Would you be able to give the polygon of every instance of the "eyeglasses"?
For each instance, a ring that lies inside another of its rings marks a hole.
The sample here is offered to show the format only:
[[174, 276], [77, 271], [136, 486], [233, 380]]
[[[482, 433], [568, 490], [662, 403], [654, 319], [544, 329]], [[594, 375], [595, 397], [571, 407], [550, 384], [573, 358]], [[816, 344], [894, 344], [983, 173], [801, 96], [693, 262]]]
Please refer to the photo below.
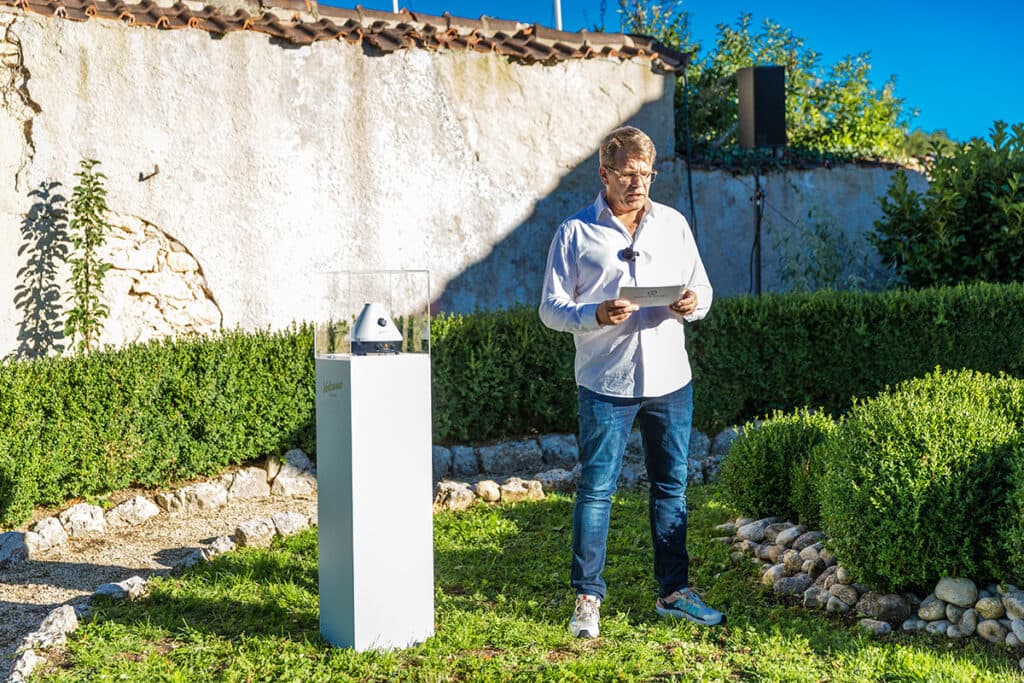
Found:
[[632, 173], [623, 173], [611, 167], [605, 166], [606, 170], [615, 175], [619, 182], [627, 186], [632, 185], [635, 181], [639, 180], [642, 184], [647, 185], [652, 184], [656, 179], [658, 172], [654, 170], [648, 172]]

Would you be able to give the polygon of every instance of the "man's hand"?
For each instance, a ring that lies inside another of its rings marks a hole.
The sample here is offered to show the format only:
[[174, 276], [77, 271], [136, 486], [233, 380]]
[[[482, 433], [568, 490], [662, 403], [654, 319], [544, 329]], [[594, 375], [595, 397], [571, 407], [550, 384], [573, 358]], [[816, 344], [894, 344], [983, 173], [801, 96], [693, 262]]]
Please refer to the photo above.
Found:
[[697, 309], [697, 295], [693, 290], [687, 289], [679, 300], [670, 305], [671, 310], [684, 316], [690, 315]]
[[599, 306], [596, 313], [597, 319], [600, 325], [617, 325], [622, 323], [630, 317], [633, 312], [640, 310], [638, 306], [625, 299], [604, 300]]

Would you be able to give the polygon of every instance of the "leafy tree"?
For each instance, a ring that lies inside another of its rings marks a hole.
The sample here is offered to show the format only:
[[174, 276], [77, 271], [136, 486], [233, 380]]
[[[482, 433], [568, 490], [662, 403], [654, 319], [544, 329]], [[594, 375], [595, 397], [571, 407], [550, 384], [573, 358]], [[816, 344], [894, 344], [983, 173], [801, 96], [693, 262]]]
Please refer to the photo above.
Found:
[[111, 228], [107, 218], [106, 190], [103, 183], [106, 179], [106, 175], [94, 169], [100, 162], [90, 159], [82, 159], [80, 166], [81, 170], [74, 175], [80, 180], [73, 189], [71, 208], [72, 217], [69, 224], [70, 237], [76, 253], [70, 260], [72, 293], [70, 299], [72, 306], [67, 315], [65, 331], [69, 337], [78, 337], [78, 349], [87, 352], [95, 349], [109, 309], [101, 300], [104, 276], [111, 265], [101, 261], [97, 252], [102, 247]]
[[927, 155], [940, 156], [938, 155], [953, 153], [956, 143], [950, 139], [946, 130], [938, 130], [928, 133], [919, 128], [908, 134], [901, 149], [906, 157], [923, 157]]
[[1024, 273], [1024, 123], [1014, 124], [1010, 130], [1005, 122], [996, 121], [990, 134], [991, 143], [979, 137], [958, 145], [950, 155], [936, 157], [926, 164], [931, 184], [923, 195], [910, 189], [905, 174], [896, 173], [881, 204], [883, 215], [875, 224], [876, 231], [871, 238], [884, 261], [893, 266], [903, 281], [914, 288], [973, 282], [1009, 282], [1021, 280]]
[[[741, 15], [735, 26], [719, 24], [715, 47], [705, 56], [700, 58], [701, 45], [693, 42], [682, 0], [654, 4], [646, 0], [620, 0], [622, 31], [649, 35], [675, 50], [694, 52], [685, 83], [677, 83], [676, 100], [678, 115], [683, 115], [683, 97], [689, 97], [691, 144], [697, 153], [713, 157], [729, 156], [738, 147], [738, 93], [736, 71], [746, 67], [771, 64], [786, 67], [786, 119], [789, 147], [798, 153], [856, 158], [899, 157], [906, 133], [902, 99], [895, 97], [895, 82], [891, 78], [880, 90], [870, 85], [870, 54], [847, 56], [827, 69], [822, 65], [820, 54], [805, 46], [805, 40], [767, 18], [756, 31], [750, 14]], [[681, 145], [685, 127], [677, 126]]]

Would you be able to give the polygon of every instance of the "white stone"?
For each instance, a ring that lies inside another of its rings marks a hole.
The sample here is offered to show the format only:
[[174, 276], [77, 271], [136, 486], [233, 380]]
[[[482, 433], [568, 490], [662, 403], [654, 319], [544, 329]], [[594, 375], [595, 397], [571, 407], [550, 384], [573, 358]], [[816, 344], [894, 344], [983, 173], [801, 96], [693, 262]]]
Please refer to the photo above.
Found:
[[91, 534], [105, 532], [106, 526], [102, 509], [98, 506], [82, 503], [78, 503], [59, 513], [58, 517], [65, 530], [71, 538], [77, 538], [87, 536]]
[[271, 485], [271, 494], [281, 496], [308, 496], [317, 490], [317, 480], [308, 470], [298, 468], [287, 461], [281, 468]]
[[33, 649], [28, 649], [19, 653], [15, 659], [11, 673], [8, 679], [8, 683], [23, 683], [39, 665], [45, 664], [46, 658], [37, 654]]
[[960, 607], [966, 608], [974, 605], [978, 598], [978, 592], [976, 584], [971, 579], [960, 577], [943, 577], [937, 584], [934, 592], [937, 598]]
[[213, 559], [213, 558], [235, 550], [236, 544], [232, 537], [227, 535], [223, 535], [214, 539], [204, 550], [207, 559]]
[[179, 491], [172, 492], [163, 492], [155, 494], [154, 500], [161, 509], [167, 512], [178, 512], [184, 510], [184, 501]]
[[1012, 619], [1024, 619], [1024, 591], [1016, 590], [1005, 592], [1002, 597], [1002, 602], [1008, 617]]
[[765, 528], [767, 525], [759, 521], [755, 521], [737, 528], [737, 537], [742, 540], [748, 540], [753, 542], [760, 543], [765, 538]]
[[433, 506], [435, 512], [442, 510], [463, 510], [468, 508], [476, 499], [474, 492], [468, 485], [456, 482], [441, 481], [436, 485]]
[[56, 517], [47, 517], [38, 521], [30, 527], [33, 538], [29, 539], [30, 534], [26, 534], [26, 540], [29, 544], [30, 554], [41, 553], [65, 543], [68, 539], [67, 532]]
[[124, 249], [115, 249], [110, 253], [108, 262], [113, 268], [119, 270], [131, 270], [143, 272], [150, 272], [156, 270], [157, 264], [158, 245], [154, 243], [145, 243], [136, 248]]
[[67, 635], [77, 629], [79, 624], [77, 615], [72, 605], [63, 605], [51, 611], [44, 619], [39, 628], [26, 636], [22, 642], [22, 648], [32, 649], [37, 648], [43, 649], [66, 644]]
[[1008, 631], [998, 620], [982, 620], [977, 626], [977, 634], [981, 637], [989, 642], [1000, 644], [1004, 643]]
[[979, 599], [975, 605], [975, 608], [982, 619], [998, 619], [1004, 617], [1006, 612], [1001, 598], [987, 596]]
[[934, 595], [936, 594], [931, 594], [923, 600], [918, 609], [918, 616], [925, 621], [934, 621], [944, 618], [946, 613], [946, 603]]
[[761, 577], [761, 583], [768, 586], [773, 586], [779, 580], [783, 578], [787, 575], [785, 565], [781, 564], [777, 564], [770, 567]]
[[154, 273], [141, 273], [136, 279], [131, 292], [137, 295], [149, 294], [160, 300], [165, 298], [183, 300], [189, 300], [193, 298], [189, 288], [181, 276], [167, 271], [161, 271]]
[[271, 515], [271, 519], [274, 525], [277, 534], [283, 537], [292, 536], [309, 527], [309, 520], [307, 516], [294, 512], [278, 512]]
[[117, 505], [105, 514], [105, 520], [107, 524], [115, 527], [122, 526], [136, 526], [159, 514], [161, 509], [150, 499], [142, 496], [136, 496]]
[[131, 599], [136, 599], [145, 593], [146, 587], [146, 580], [138, 576], [133, 576], [121, 582], [101, 584], [94, 592], [93, 595], [98, 596], [106, 596], [116, 600]]
[[837, 582], [843, 584], [852, 584], [852, 577], [849, 571], [846, 567], [840, 565], [837, 569], [835, 577]]
[[779, 532], [775, 539], [775, 543], [783, 546], [790, 547], [795, 540], [807, 530], [802, 526], [792, 526]]
[[239, 547], [265, 547], [269, 546], [276, 534], [276, 528], [273, 520], [266, 518], [255, 518], [239, 523], [234, 534], [235, 541]]
[[248, 467], [235, 472], [227, 489], [228, 500], [265, 497], [270, 495], [271, 487], [267, 480], [267, 471], [257, 467]]
[[[802, 570], [803, 562], [801, 555], [798, 551], [791, 549], [786, 549], [782, 555], [782, 562], [790, 574], [799, 572]], [[773, 546], [778, 548], [783, 546]]]
[[572, 472], [559, 468], [555, 468], [535, 475], [535, 479], [540, 482], [544, 491], [549, 492], [561, 491], [563, 492], [572, 490], [575, 482], [574, 477]]
[[519, 502], [525, 500], [539, 500], [543, 498], [543, 489], [539, 482], [532, 480], [524, 480], [517, 477], [511, 477], [502, 484], [500, 488], [502, 502]]
[[215, 509], [222, 507], [227, 503], [227, 490], [221, 485], [210, 482], [201, 482], [181, 488], [179, 492], [185, 511]]
[[500, 501], [501, 497], [501, 489], [497, 482], [489, 479], [486, 479], [476, 483], [475, 488], [475, 493], [482, 501], [494, 503]]

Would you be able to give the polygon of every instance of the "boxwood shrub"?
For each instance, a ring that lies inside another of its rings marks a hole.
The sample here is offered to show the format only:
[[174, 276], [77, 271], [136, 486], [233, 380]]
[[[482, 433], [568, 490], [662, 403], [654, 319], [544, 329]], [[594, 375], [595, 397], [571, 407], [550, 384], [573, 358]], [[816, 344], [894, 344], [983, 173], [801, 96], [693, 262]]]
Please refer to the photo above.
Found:
[[687, 333], [695, 380], [694, 422], [708, 434], [770, 413], [776, 409], [789, 410], [802, 406], [819, 406], [836, 416], [850, 409], [853, 397], [868, 397], [900, 382], [925, 375], [937, 366], [1024, 376], [1024, 283], [1007, 285], [982, 284], [921, 290], [874, 293], [823, 291], [812, 293], [774, 294], [716, 300], [706, 319], [689, 327]]
[[72, 357], [0, 364], [0, 525], [15, 525], [27, 519], [35, 505], [59, 505], [72, 498], [93, 496], [132, 486], [155, 487], [220, 471], [227, 466], [296, 447], [314, 450], [314, 387], [311, 329], [303, 327], [279, 332], [231, 332], [202, 340], [164, 341]]
[[837, 428], [830, 416], [819, 411], [812, 412], [805, 408], [788, 414], [777, 411], [758, 425], [751, 423], [745, 425], [721, 465], [720, 480], [727, 503], [739, 512], [756, 517], [777, 516], [786, 519], [798, 519], [805, 523], [815, 523], [818, 517], [817, 488], [812, 479], [819, 469], [811, 467], [811, 452], [834, 433]]
[[1006, 400], [1017, 380], [964, 370], [944, 371], [938, 369], [922, 378], [907, 381], [868, 400], [858, 401], [842, 422], [835, 436], [823, 445], [825, 468], [820, 494], [824, 528], [839, 560], [851, 569], [858, 580], [885, 590], [926, 589], [938, 578], [947, 575], [968, 576], [979, 581], [1005, 578], [1005, 557], [999, 554], [999, 540], [1013, 525], [1007, 515], [1007, 496], [1012, 468], [1018, 467], [1022, 456], [1018, 429]]

